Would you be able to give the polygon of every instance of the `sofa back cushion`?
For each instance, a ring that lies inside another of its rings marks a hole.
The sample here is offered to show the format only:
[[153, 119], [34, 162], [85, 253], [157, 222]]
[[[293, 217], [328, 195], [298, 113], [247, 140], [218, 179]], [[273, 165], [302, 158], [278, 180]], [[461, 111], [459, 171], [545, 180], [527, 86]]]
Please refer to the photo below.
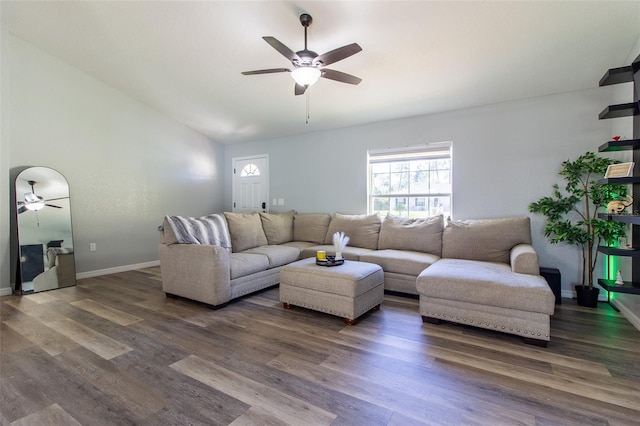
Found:
[[293, 241], [294, 233], [293, 223], [295, 211], [292, 210], [288, 212], [277, 214], [259, 213], [263, 229], [269, 245], [277, 245]]
[[304, 241], [316, 244], [324, 244], [325, 238], [329, 224], [331, 220], [331, 215], [324, 213], [303, 213], [303, 214], [294, 214], [294, 241]]
[[382, 250], [386, 249], [407, 250], [427, 253], [439, 256], [442, 254], [442, 236], [444, 228], [444, 219], [442, 215], [425, 218], [417, 218], [399, 217], [388, 214], [382, 222], [378, 244], [378, 249]]
[[263, 230], [262, 224], [260, 216], [257, 212], [248, 214], [224, 212], [224, 215], [227, 221], [230, 235], [233, 253], [241, 252], [248, 249], [268, 244], [266, 236]]
[[365, 248], [374, 250], [378, 248], [378, 243], [381, 221], [377, 214], [367, 215], [348, 215], [335, 213], [330, 222], [325, 239], [324, 244], [333, 244], [333, 235], [337, 232], [344, 232], [350, 239], [348, 245], [356, 247]]
[[197, 218], [193, 217], [177, 216], [165, 216], [163, 223], [164, 237], [164, 244], [168, 245], [175, 244], [191, 244], [214, 245], [227, 248], [231, 248], [231, 241], [226, 220], [224, 215], [219, 213]]
[[510, 264], [510, 250], [518, 244], [531, 244], [530, 218], [526, 217], [511, 218], [455, 221], [449, 221], [443, 233], [443, 242], [442, 257], [495, 262]]

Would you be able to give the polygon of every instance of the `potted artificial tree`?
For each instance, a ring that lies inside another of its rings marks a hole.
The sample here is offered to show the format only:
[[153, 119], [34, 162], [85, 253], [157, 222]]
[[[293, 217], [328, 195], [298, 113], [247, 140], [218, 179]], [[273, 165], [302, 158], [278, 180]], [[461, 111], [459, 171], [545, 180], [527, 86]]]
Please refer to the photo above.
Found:
[[544, 229], [545, 236], [549, 238], [551, 243], [563, 243], [579, 246], [582, 254], [582, 283], [575, 286], [578, 304], [583, 306], [596, 307], [600, 289], [593, 286], [593, 274], [598, 256], [597, 247], [603, 243], [610, 246], [615, 245], [619, 238], [626, 236], [626, 227], [624, 223], [600, 219], [596, 216], [599, 210], [605, 208], [610, 201], [626, 196], [627, 186], [619, 184], [601, 185], [596, 181], [602, 178], [608, 166], [618, 161], [598, 156], [592, 152], [587, 152], [573, 161], [564, 161], [559, 175], [563, 176], [566, 183], [563, 192], [558, 184], [553, 184], [553, 195], [545, 197], [529, 205], [530, 212], [545, 215], [547, 219]]

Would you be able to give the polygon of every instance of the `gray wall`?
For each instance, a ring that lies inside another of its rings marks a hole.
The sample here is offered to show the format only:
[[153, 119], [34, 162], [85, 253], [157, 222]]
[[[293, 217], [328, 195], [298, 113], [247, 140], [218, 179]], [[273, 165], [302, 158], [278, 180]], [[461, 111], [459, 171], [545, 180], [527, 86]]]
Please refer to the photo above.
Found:
[[[69, 181], [77, 270], [79, 274], [158, 261], [158, 234], [156, 229], [165, 214], [198, 215], [223, 210], [224, 147], [198, 133], [7, 33], [2, 33], [2, 147], [1, 153], [2, 197], [0, 244], [2, 248], [0, 286], [6, 288], [13, 279], [9, 257], [9, 224], [8, 191], [10, 170], [20, 166], [34, 165], [51, 167], [62, 173]], [[89, 252], [90, 242], [97, 243], [97, 252]]]
[[[560, 182], [558, 174], [562, 160], [573, 158], [589, 150], [593, 151], [611, 137], [612, 122], [598, 120], [598, 113], [609, 103], [626, 102], [627, 98], [618, 100], [613, 89], [604, 87], [426, 116], [390, 121], [320, 133], [227, 146], [225, 163], [229, 169], [233, 157], [267, 153], [270, 159], [270, 198], [284, 198], [285, 206], [277, 206], [279, 211], [286, 210], [355, 213], [367, 212], [366, 187], [367, 166], [366, 155], [368, 149], [424, 144], [428, 142], [453, 141], [453, 217], [457, 219], [527, 215], [532, 217], [534, 245], [540, 254], [542, 266], [556, 267], [561, 270], [564, 290], [570, 296], [572, 283], [579, 281], [577, 249], [571, 247], [549, 244], [542, 234], [543, 217], [528, 214], [529, 203], [551, 193], [552, 183]], [[228, 210], [231, 205], [231, 185], [228, 177], [225, 186], [225, 205]]]

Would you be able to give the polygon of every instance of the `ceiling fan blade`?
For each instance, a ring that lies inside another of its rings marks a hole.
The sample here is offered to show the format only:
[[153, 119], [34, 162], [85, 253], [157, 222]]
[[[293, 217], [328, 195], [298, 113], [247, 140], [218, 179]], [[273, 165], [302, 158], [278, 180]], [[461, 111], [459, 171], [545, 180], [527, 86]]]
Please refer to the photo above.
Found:
[[61, 209], [64, 207], [49, 204], [45, 204], [45, 206], [56, 208]]
[[18, 208], [17, 213], [19, 214], [23, 213], [28, 210], [25, 206], [21, 206], [23, 207]]
[[270, 36], [264, 36], [263, 39], [270, 45], [280, 53], [284, 56], [291, 61], [294, 61], [295, 59], [300, 60], [299, 56], [293, 51], [285, 45], [275, 38]]
[[325, 66], [336, 62], [346, 58], [355, 54], [361, 51], [363, 49], [356, 43], [352, 43], [352, 44], [341, 47], [325, 53], [318, 56], [313, 60], [313, 65], [320, 63]]
[[307, 88], [307, 86], [304, 86], [296, 83], [295, 86], [295, 90], [294, 88], [295, 95], [300, 95], [304, 94]]
[[56, 197], [58, 198], [47, 199], [43, 200], [46, 202], [60, 200], [64, 199], [68, 199], [70, 197]]
[[286, 68], [275, 68], [273, 69], [267, 69], [250, 71], [246, 71], [241, 73], [241, 74], [246, 75], [267, 74], [272, 73], [287, 72], [291, 72], [291, 70]]
[[324, 68], [325, 69], [321, 69], [322, 73], [321, 77], [333, 80], [340, 82], [345, 83], [356, 85], [360, 83], [362, 79], [352, 75], [338, 71]]

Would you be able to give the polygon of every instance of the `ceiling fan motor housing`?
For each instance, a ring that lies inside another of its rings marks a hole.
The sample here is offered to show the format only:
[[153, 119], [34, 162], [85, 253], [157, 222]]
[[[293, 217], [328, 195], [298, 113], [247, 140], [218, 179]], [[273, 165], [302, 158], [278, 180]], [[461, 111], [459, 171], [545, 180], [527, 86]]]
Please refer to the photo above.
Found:
[[311, 16], [308, 14], [305, 13], [300, 15], [300, 21], [303, 27], [305, 27], [305, 28], [310, 26], [313, 20]]

